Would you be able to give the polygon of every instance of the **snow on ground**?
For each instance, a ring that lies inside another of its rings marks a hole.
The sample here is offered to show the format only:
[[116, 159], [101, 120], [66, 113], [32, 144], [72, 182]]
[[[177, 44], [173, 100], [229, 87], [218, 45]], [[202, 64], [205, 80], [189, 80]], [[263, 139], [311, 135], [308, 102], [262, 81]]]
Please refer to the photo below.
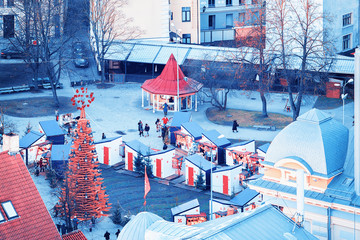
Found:
[[[96, 223], [91, 232], [89, 230], [89, 225], [84, 223], [80, 223], [79, 228], [84, 234], [88, 240], [94, 240], [103, 239], [103, 236], [107, 230], [111, 234], [110, 239], [116, 239], [115, 233], [118, 229], [122, 230], [122, 227], [113, 223], [109, 217], [103, 217], [99, 219], [98, 218]], [[58, 202], [58, 198], [55, 193], [56, 193], [54, 189], [50, 188], [49, 181], [45, 180], [45, 176], [42, 175], [36, 176], [33, 174], [31, 174], [32, 178], [46, 206], [52, 217], [55, 224], [59, 223], [59, 219], [54, 217], [52, 213], [52, 209], [54, 205]]]

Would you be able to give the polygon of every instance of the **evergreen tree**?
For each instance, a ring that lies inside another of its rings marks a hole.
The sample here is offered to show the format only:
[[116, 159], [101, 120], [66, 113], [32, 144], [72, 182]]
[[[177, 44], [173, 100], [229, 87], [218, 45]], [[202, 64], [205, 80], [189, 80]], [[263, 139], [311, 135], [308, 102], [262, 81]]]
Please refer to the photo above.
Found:
[[145, 164], [144, 163], [144, 159], [143, 154], [142, 156], [139, 152], [136, 157], [134, 159], [135, 172], [140, 173], [142, 175], [144, 175]]
[[206, 189], [206, 183], [205, 185], [204, 175], [202, 171], [200, 169], [199, 175], [198, 173], [196, 182], [195, 187], [202, 190]]
[[114, 210], [113, 210], [111, 218], [114, 224], [120, 224], [122, 223], [121, 212], [121, 207], [118, 201], [117, 204], [115, 206]]
[[28, 124], [25, 130], [24, 135], [28, 134], [32, 129], [32, 127], [29, 121]]
[[146, 168], [147, 175], [149, 178], [153, 178], [154, 176], [153, 177], [152, 165], [151, 160], [149, 156], [148, 156], [144, 158], [144, 160]]
[[102, 216], [107, 216], [106, 212], [108, 212], [111, 208], [108, 203], [108, 196], [105, 192], [105, 188], [103, 185], [103, 178], [101, 178], [101, 171], [98, 167], [98, 160], [96, 153], [92, 132], [89, 120], [86, 119], [85, 110], [85, 106], [89, 107], [89, 104], [94, 100], [93, 93], [87, 95], [87, 89], [81, 88], [81, 94], [77, 89], [76, 94], [72, 99], [74, 106], [75, 102], [80, 103], [80, 107], [77, 108], [82, 111], [74, 133], [72, 149], [69, 157], [68, 168], [65, 174], [64, 185], [60, 199], [60, 204], [62, 206], [62, 215], [71, 215], [64, 218], [71, 218], [75, 216], [81, 221], [93, 219], [91, 217], [98, 218]]

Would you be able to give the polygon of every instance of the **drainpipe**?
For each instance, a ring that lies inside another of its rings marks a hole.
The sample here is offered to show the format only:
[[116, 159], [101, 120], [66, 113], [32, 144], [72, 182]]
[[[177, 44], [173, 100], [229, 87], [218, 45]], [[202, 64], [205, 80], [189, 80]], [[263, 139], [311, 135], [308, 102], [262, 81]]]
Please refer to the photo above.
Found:
[[327, 211], [328, 222], [327, 225], [327, 238], [330, 239], [331, 239], [331, 208], [329, 207], [328, 206]]

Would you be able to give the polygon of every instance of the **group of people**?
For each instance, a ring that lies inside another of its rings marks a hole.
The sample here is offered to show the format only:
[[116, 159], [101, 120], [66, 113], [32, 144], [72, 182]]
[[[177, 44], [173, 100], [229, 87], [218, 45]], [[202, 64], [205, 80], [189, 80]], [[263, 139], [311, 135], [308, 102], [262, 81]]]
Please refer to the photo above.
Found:
[[[104, 233], [104, 237], [106, 240], [110, 240], [110, 234], [107, 230], [105, 234]], [[117, 239], [120, 233], [120, 229], [118, 229], [116, 233], [115, 232], [116, 237]]]
[[[143, 124], [141, 120], [139, 120], [138, 125], [139, 136], [147, 137], [149, 136], [150, 126], [146, 123], [144, 128]], [[146, 136], [144, 136], [144, 129], [146, 133]]]

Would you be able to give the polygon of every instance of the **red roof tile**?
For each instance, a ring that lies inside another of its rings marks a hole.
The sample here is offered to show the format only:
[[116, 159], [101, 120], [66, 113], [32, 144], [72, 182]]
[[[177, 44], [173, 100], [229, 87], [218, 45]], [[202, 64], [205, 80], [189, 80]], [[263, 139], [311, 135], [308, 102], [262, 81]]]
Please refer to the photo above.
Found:
[[[24, 239], [51, 240], [62, 240], [51, 217], [22, 159], [19, 155], [11, 156], [6, 152], [2, 152], [0, 155], [0, 203], [7, 201], [11, 201], [19, 217], [5, 222], [0, 223], [0, 239], [13, 240]], [[4, 217], [4, 209], [0, 206], [0, 210]]]
[[79, 230], [75, 231], [74, 231], [70, 233], [62, 235], [63, 240], [87, 240], [87, 239], [83, 233]]

